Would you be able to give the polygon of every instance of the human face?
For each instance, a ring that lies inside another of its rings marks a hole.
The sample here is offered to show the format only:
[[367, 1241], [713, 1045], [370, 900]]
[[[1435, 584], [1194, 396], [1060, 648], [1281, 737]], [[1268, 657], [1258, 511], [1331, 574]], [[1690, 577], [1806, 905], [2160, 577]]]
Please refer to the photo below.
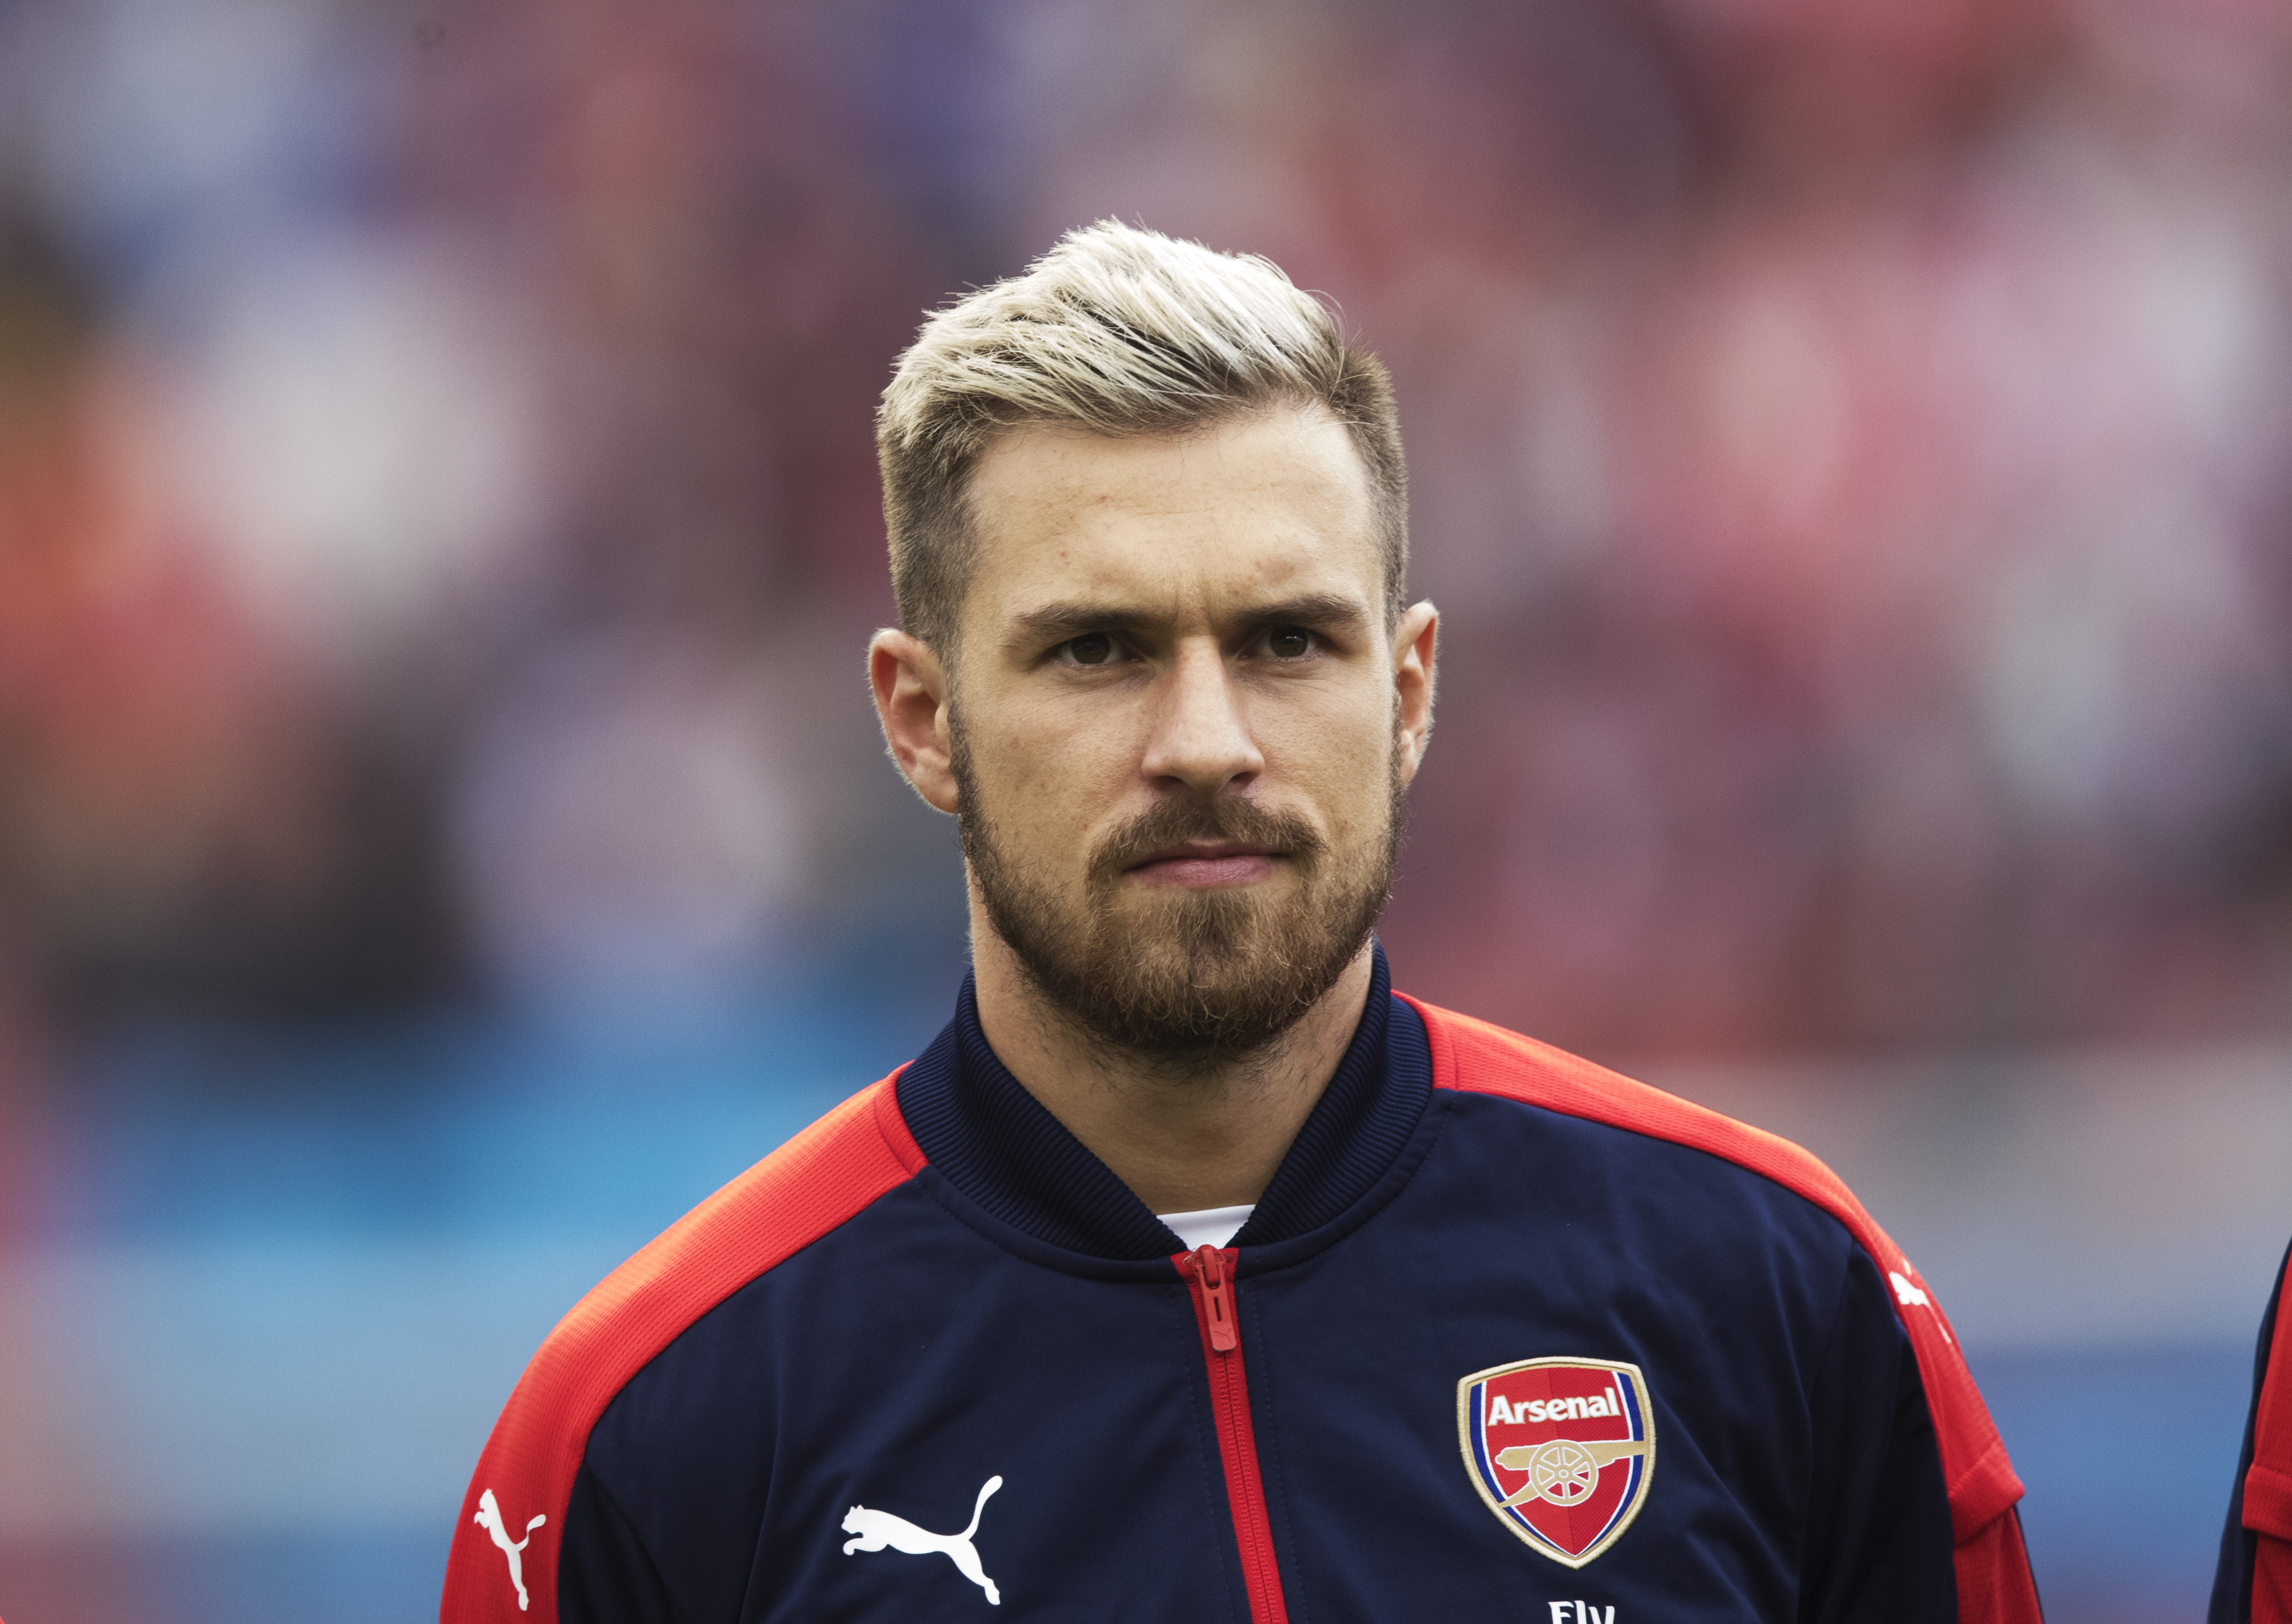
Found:
[[1011, 432], [982, 457], [969, 493], [978, 552], [962, 615], [961, 664], [948, 706], [949, 766], [973, 884], [989, 921], [1042, 993], [1102, 1039], [1140, 1052], [1246, 1052], [1279, 1035], [1313, 1006], [1362, 950], [1391, 887], [1400, 791], [1413, 776], [1429, 724], [1432, 612], [1421, 605], [1388, 632], [1374, 507], [1365, 471], [1344, 429], [1322, 411], [1279, 410], [1182, 437], [1114, 438], [1040, 426]]

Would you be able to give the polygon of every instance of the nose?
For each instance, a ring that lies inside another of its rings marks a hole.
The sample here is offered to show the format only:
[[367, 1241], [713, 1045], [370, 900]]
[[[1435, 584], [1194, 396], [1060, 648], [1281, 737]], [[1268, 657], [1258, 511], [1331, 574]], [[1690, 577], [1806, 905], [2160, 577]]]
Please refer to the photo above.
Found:
[[1206, 799], [1248, 782], [1263, 770], [1263, 760], [1251, 733], [1242, 699], [1226, 660], [1214, 639], [1187, 639], [1179, 645], [1170, 670], [1164, 678], [1141, 769], [1159, 786], [1183, 787]]

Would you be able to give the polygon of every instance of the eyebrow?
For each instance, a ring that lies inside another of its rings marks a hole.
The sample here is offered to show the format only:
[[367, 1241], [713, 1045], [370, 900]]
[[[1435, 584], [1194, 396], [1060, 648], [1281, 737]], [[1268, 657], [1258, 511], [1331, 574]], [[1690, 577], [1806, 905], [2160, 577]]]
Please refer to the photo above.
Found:
[[[1009, 642], [1014, 647], [1052, 645], [1094, 632], [1139, 632], [1151, 630], [1166, 619], [1162, 615], [1140, 609], [1077, 602], [1056, 602], [1023, 612], [1013, 619]], [[1359, 601], [1338, 594], [1311, 593], [1249, 607], [1238, 619], [1253, 627], [1295, 625], [1341, 633], [1357, 631], [1368, 623], [1368, 611]]]

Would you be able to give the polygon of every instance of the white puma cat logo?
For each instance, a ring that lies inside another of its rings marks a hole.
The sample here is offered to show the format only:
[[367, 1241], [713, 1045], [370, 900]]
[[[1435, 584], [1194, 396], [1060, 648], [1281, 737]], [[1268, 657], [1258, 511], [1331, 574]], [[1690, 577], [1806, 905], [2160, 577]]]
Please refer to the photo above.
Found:
[[907, 1554], [942, 1554], [949, 1557], [965, 1578], [982, 1588], [989, 1604], [999, 1605], [999, 1593], [993, 1580], [985, 1574], [972, 1539], [977, 1531], [986, 1500], [1004, 1485], [1001, 1475], [990, 1476], [980, 1490], [970, 1524], [960, 1534], [942, 1535], [928, 1532], [896, 1515], [854, 1504], [842, 1522], [842, 1531], [858, 1536], [843, 1544], [843, 1555], [891, 1548]]
[[533, 1530], [546, 1523], [546, 1515], [537, 1515], [527, 1524], [524, 1539], [511, 1542], [496, 1499], [489, 1488], [481, 1492], [479, 1510], [472, 1520], [488, 1531], [493, 1543], [504, 1553], [512, 1581], [516, 1589], [520, 1611], [529, 1610], [529, 1595], [521, 1575], [521, 1554], [530, 1540]]

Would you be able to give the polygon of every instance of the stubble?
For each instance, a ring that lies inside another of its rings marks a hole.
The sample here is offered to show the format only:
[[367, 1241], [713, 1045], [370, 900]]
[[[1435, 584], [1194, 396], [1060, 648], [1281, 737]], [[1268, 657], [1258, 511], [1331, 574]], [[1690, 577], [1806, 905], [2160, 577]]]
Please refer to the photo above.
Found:
[[[1183, 796], [1164, 800], [1113, 832], [1091, 853], [1078, 906], [1013, 857], [999, 834], [1004, 816], [1023, 816], [1023, 809], [985, 806], [959, 712], [950, 715], [951, 768], [958, 784], [961, 844], [991, 924], [1047, 1003], [1101, 1043], [1191, 1069], [1262, 1051], [1290, 1030], [1330, 989], [1362, 949], [1389, 899], [1403, 832], [1403, 798], [1395, 751], [1389, 758], [1384, 827], [1354, 852], [1335, 851], [1306, 819], [1242, 800]], [[1123, 873], [1151, 853], [1190, 841], [1233, 841], [1278, 851], [1299, 880], [1277, 896], [1267, 888], [1167, 888], [1122, 897]]]

